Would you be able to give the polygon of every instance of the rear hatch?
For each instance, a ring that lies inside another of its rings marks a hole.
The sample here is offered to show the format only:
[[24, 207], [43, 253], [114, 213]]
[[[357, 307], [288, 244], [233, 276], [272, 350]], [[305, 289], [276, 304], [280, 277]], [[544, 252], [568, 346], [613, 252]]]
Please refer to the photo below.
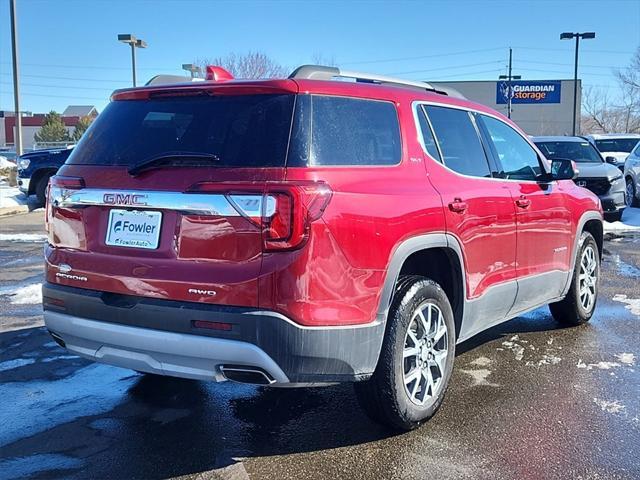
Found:
[[[50, 185], [47, 224], [50, 244], [47, 248], [47, 280], [54, 283], [120, 294], [231, 305], [258, 306], [258, 281], [264, 248], [269, 245], [265, 230], [278, 240], [278, 211], [288, 206], [287, 202], [268, 192], [269, 185], [283, 181], [297, 87], [293, 81], [254, 86], [243, 84], [186, 88], [136, 90], [119, 94], [97, 118]], [[114, 294], [112, 301], [121, 302], [123, 297]], [[273, 219], [273, 225], [265, 225], [264, 218]]]

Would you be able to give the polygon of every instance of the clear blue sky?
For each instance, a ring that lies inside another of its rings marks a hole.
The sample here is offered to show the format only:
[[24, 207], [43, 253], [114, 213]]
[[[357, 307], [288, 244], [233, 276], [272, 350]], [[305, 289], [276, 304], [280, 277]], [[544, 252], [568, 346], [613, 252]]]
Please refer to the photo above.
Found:
[[[312, 61], [314, 55], [321, 55], [346, 68], [425, 80], [460, 80], [493, 79], [505, 72], [509, 46], [514, 47], [514, 73], [529, 79], [573, 78], [573, 42], [558, 40], [562, 31], [597, 31], [597, 38], [582, 43], [580, 76], [585, 84], [608, 88], [614, 96], [617, 91], [612, 70], [627, 65], [634, 51], [640, 44], [640, 0], [626, 1], [408, 1], [404, 2], [342, 1], [283, 1], [109, 0], [17, 0], [21, 69], [22, 109], [36, 112], [61, 111], [69, 104], [93, 104], [102, 110], [112, 90], [130, 85], [130, 50], [116, 40], [117, 33], [132, 33], [147, 41], [149, 49], [138, 51], [138, 77], [141, 84], [156, 73], [181, 73], [180, 66], [195, 59], [223, 55], [233, 52], [262, 51], [289, 68]], [[9, 0], [0, 2], [0, 109], [12, 110], [11, 59]]]

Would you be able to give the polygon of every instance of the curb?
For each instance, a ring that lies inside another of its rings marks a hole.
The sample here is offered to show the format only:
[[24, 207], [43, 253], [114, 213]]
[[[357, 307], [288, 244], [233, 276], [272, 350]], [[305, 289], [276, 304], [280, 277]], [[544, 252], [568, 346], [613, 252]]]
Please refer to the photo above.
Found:
[[6, 216], [18, 214], [27, 213], [29, 212], [29, 206], [27, 205], [16, 205], [18, 206], [2, 207], [0, 209], [0, 216]]

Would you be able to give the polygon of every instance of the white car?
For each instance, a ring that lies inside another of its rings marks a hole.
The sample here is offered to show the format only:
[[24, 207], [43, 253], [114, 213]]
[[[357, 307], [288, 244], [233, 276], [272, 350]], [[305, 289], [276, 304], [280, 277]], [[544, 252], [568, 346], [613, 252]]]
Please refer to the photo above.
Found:
[[623, 170], [626, 158], [640, 140], [640, 134], [592, 134], [585, 137], [598, 149], [607, 162], [612, 164]]

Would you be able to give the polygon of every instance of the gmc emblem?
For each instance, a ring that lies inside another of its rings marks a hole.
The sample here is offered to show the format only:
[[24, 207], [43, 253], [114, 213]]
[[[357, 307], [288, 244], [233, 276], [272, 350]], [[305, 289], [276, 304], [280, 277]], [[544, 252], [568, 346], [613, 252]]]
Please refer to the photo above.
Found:
[[147, 195], [141, 194], [133, 194], [111, 193], [107, 193], [103, 195], [103, 200], [105, 204], [114, 205], [147, 205], [147, 201], [143, 201], [147, 198]]

